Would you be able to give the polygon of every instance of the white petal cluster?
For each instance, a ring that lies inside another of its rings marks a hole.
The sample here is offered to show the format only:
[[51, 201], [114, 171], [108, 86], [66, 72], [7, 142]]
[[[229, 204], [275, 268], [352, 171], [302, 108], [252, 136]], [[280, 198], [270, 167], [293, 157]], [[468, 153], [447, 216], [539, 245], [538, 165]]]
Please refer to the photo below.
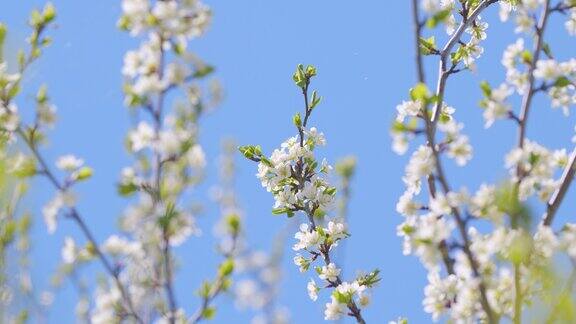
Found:
[[297, 170], [302, 161], [310, 160], [314, 159], [313, 151], [315, 147], [325, 145], [326, 142], [323, 133], [319, 132], [316, 128], [312, 127], [304, 133], [308, 134], [306, 142], [301, 147], [299, 140], [295, 137], [290, 138], [281, 144], [281, 148], [274, 151], [269, 159], [262, 160], [259, 164], [257, 176], [260, 180], [264, 188], [273, 193], [275, 200], [274, 209], [300, 210], [308, 208], [310, 210], [319, 208], [322, 209], [327, 209], [331, 208], [334, 198], [334, 191], [327, 181], [323, 176], [323, 173], [327, 172], [332, 168], [323, 164], [320, 168], [316, 170], [318, 164], [317, 162], [306, 165], [309, 167], [314, 165], [314, 169], [310, 169], [311, 175], [304, 182], [294, 179], [293, 175]]
[[71, 172], [76, 170], [81, 167], [84, 163], [84, 161], [83, 160], [78, 158], [73, 155], [64, 155], [59, 158], [56, 163], [57, 167], [62, 170]]
[[304, 249], [309, 250], [313, 250], [317, 249], [320, 243], [321, 237], [317, 230], [313, 230], [308, 224], [300, 224], [300, 231], [295, 234], [295, 238], [299, 241], [294, 245], [293, 250], [298, 251]]
[[56, 193], [54, 198], [50, 201], [43, 207], [42, 212], [45, 223], [47, 227], [48, 233], [52, 234], [56, 231], [57, 225], [57, 219], [58, 215], [63, 208], [70, 207], [74, 207], [76, 200], [75, 195], [69, 191], [60, 191]]
[[523, 94], [526, 92], [528, 84], [528, 77], [527, 72], [519, 68], [522, 63], [526, 64], [525, 63], [522, 57], [525, 49], [524, 44], [524, 38], [519, 38], [516, 42], [508, 46], [505, 50], [503, 54], [502, 60], [502, 64], [506, 69], [506, 80], [510, 85], [514, 87], [518, 94]]
[[511, 176], [516, 180], [516, 169], [519, 168], [523, 174], [519, 189], [519, 196], [522, 201], [535, 194], [543, 201], [547, 201], [559, 184], [554, 177], [556, 171], [563, 168], [567, 160], [567, 155], [565, 150], [551, 151], [539, 144], [532, 141], [527, 140], [522, 149], [516, 148], [509, 152], [506, 158], [506, 166], [509, 168]]
[[489, 128], [496, 120], [501, 119], [505, 119], [509, 118], [512, 107], [506, 100], [513, 94], [514, 90], [510, 86], [504, 83], [497, 88], [491, 90], [490, 95], [482, 102], [485, 106], [483, 115], [485, 122], [485, 128]]
[[353, 283], [343, 282], [337, 286], [331, 297], [331, 302], [325, 304], [324, 319], [333, 321], [338, 320], [347, 313], [347, 306], [350, 301], [353, 301], [362, 306], [366, 306], [369, 302], [369, 297], [365, 294], [366, 286], [360, 285], [357, 281], [351, 282]]

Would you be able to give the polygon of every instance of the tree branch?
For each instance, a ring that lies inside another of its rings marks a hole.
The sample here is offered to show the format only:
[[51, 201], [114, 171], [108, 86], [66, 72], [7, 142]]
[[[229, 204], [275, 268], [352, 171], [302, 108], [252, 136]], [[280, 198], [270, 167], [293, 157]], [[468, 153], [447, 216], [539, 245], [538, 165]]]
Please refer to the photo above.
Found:
[[576, 171], [576, 147], [571, 154], [569, 161], [566, 167], [563, 172], [560, 182], [561, 183], [559, 187], [553, 194], [547, 205], [547, 210], [544, 216], [543, 225], [550, 226], [570, 186], [574, 178]]

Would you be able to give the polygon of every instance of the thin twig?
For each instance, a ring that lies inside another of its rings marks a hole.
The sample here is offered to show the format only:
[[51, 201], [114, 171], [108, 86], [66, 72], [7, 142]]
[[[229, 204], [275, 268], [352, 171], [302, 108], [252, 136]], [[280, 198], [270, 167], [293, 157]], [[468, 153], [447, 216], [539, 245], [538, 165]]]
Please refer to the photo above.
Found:
[[576, 171], [576, 147], [572, 152], [568, 163], [564, 170], [560, 181], [560, 185], [551, 197], [547, 205], [547, 210], [544, 216], [543, 225], [550, 226], [570, 186], [574, 178]]

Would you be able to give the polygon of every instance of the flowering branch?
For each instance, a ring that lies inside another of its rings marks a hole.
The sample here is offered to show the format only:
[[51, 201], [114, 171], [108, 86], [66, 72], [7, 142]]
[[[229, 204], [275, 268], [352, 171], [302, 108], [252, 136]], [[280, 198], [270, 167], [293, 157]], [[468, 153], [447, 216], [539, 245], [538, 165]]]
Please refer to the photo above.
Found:
[[[462, 35], [468, 26], [473, 23], [483, 10], [499, 0], [484, 0], [467, 16], [467, 9], [463, 14], [463, 19], [459, 26], [440, 52], [439, 72], [436, 92], [435, 97], [436, 102], [430, 121], [427, 116], [427, 108], [424, 115], [428, 145], [431, 150], [436, 170], [435, 179], [439, 181], [445, 195], [448, 195], [451, 190], [444, 172], [435, 142], [435, 136], [436, 126], [440, 116], [446, 88], [446, 82], [451, 73], [452, 68], [448, 69], [448, 59], [452, 53], [452, 48], [459, 42]], [[480, 278], [477, 261], [470, 249], [470, 242], [465, 223], [458, 208], [452, 207], [451, 211], [454, 216], [463, 241], [463, 249], [469, 261], [475, 277]], [[481, 299], [481, 303], [488, 317], [489, 323], [495, 323], [496, 319], [488, 300], [486, 289], [482, 279], [480, 279], [479, 288]], [[446, 264], [449, 271], [453, 272], [450, 259], [446, 255], [445, 244], [443, 240], [440, 245], [442, 251], [443, 259]], [[457, 65], [453, 62], [453, 67]]]
[[[258, 162], [258, 176], [266, 189], [273, 194], [276, 201], [272, 213], [277, 214], [287, 214], [290, 218], [297, 212], [303, 212], [309, 221], [301, 225], [300, 230], [294, 237], [300, 241], [292, 248], [297, 251], [303, 250], [309, 253], [308, 258], [298, 254], [293, 260], [299, 267], [301, 272], [307, 271], [312, 263], [319, 258], [323, 260], [324, 266], [315, 267], [320, 279], [325, 280], [326, 288], [334, 288], [331, 295], [331, 302], [326, 304], [325, 320], [338, 320], [343, 314], [355, 318], [358, 323], [365, 323], [360, 307], [367, 305], [368, 298], [364, 291], [379, 282], [377, 270], [367, 275], [361, 276], [351, 283], [343, 281], [340, 275], [341, 271], [332, 260], [331, 251], [337, 246], [339, 241], [349, 236], [343, 223], [325, 220], [327, 210], [334, 199], [336, 188], [332, 186], [322, 177], [332, 169], [324, 159], [320, 166], [314, 157], [313, 151], [317, 146], [325, 145], [324, 135], [313, 127], [308, 129], [308, 119], [321, 99], [314, 90], [309, 98], [308, 90], [311, 78], [316, 75], [316, 69], [312, 66], [299, 65], [293, 76], [294, 83], [301, 89], [304, 101], [304, 118], [298, 113], [292, 118], [299, 135], [291, 138], [282, 144], [281, 149], [276, 149], [270, 158], [264, 156], [259, 146], [243, 146], [239, 148], [241, 152], [247, 159]], [[311, 299], [316, 300], [321, 289], [313, 279], [308, 284], [308, 291]], [[318, 222], [327, 221], [327, 227], [322, 227]]]

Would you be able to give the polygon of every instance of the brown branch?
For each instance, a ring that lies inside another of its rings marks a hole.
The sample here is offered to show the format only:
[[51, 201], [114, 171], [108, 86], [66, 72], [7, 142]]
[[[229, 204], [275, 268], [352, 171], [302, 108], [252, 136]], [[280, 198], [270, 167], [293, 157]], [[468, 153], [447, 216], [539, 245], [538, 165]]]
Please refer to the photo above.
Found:
[[543, 225], [550, 226], [570, 186], [574, 178], [576, 171], [576, 147], [571, 154], [569, 161], [563, 172], [560, 182], [560, 186], [553, 194], [547, 205], [547, 210], [544, 216]]

